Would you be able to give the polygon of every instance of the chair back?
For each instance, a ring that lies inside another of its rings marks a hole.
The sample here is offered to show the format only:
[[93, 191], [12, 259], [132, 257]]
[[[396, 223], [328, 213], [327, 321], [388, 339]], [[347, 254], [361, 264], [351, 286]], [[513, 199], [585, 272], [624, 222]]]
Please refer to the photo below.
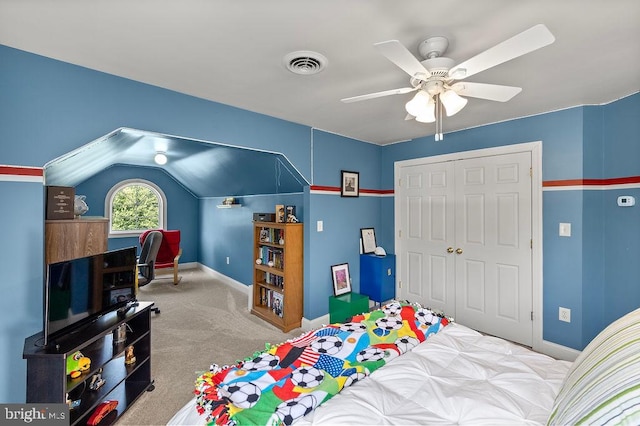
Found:
[[175, 258], [180, 254], [180, 250], [181, 234], [180, 230], [165, 230], [160, 229], [156, 230], [147, 230], [140, 235], [140, 244], [142, 245], [147, 235], [151, 232], [161, 232], [163, 237], [157, 256], [155, 264], [155, 269], [168, 268], [173, 267]]
[[139, 274], [146, 280], [145, 284], [152, 280], [155, 276], [154, 267], [156, 259], [163, 237], [161, 232], [157, 231], [151, 231], [146, 235], [142, 245], [141, 253], [138, 259]]

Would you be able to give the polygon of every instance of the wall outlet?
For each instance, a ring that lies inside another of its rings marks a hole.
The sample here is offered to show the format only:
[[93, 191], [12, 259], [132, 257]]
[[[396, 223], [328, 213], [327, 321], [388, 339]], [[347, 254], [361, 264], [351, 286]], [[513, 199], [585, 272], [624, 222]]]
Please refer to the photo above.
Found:
[[571, 311], [569, 308], [559, 307], [559, 320], [562, 321], [569, 323], [571, 322]]
[[228, 257], [226, 257], [226, 264], [230, 264], [230, 258]]

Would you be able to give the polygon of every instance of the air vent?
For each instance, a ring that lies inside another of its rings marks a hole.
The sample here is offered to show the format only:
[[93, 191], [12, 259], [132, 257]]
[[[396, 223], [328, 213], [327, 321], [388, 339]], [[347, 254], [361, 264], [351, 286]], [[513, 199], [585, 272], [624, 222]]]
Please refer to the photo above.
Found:
[[311, 75], [316, 74], [323, 70], [327, 63], [327, 59], [322, 55], [316, 52], [308, 51], [297, 51], [287, 54], [284, 58], [284, 65], [293, 73], [301, 75]]

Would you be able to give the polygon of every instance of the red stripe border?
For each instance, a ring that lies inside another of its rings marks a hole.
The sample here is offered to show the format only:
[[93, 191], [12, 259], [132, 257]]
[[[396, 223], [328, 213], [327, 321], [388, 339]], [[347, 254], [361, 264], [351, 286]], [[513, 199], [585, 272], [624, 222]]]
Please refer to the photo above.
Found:
[[6, 166], [0, 165], [0, 175], [28, 176], [43, 177], [44, 172], [43, 168], [37, 167], [12, 166]]
[[630, 176], [632, 177], [627, 177], [603, 179], [575, 179], [563, 180], [543, 181], [543, 187], [552, 187], [575, 186], [604, 186], [626, 184], [635, 184], [640, 183], [640, 176]]
[[[310, 188], [311, 191], [319, 191], [336, 192], [340, 193], [341, 191], [340, 187], [330, 186], [315, 185], [311, 185]], [[360, 189], [359, 191], [360, 193], [381, 195], [392, 194], [394, 193], [394, 190], [387, 190], [365, 189]]]

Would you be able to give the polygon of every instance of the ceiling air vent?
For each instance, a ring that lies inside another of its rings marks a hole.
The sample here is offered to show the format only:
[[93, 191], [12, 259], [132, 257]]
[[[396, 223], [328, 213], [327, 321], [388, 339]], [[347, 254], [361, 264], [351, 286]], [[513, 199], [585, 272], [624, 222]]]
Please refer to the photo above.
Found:
[[324, 56], [316, 52], [308, 51], [298, 51], [287, 54], [284, 58], [284, 63], [291, 72], [302, 75], [312, 75], [320, 72], [326, 67], [327, 60]]

